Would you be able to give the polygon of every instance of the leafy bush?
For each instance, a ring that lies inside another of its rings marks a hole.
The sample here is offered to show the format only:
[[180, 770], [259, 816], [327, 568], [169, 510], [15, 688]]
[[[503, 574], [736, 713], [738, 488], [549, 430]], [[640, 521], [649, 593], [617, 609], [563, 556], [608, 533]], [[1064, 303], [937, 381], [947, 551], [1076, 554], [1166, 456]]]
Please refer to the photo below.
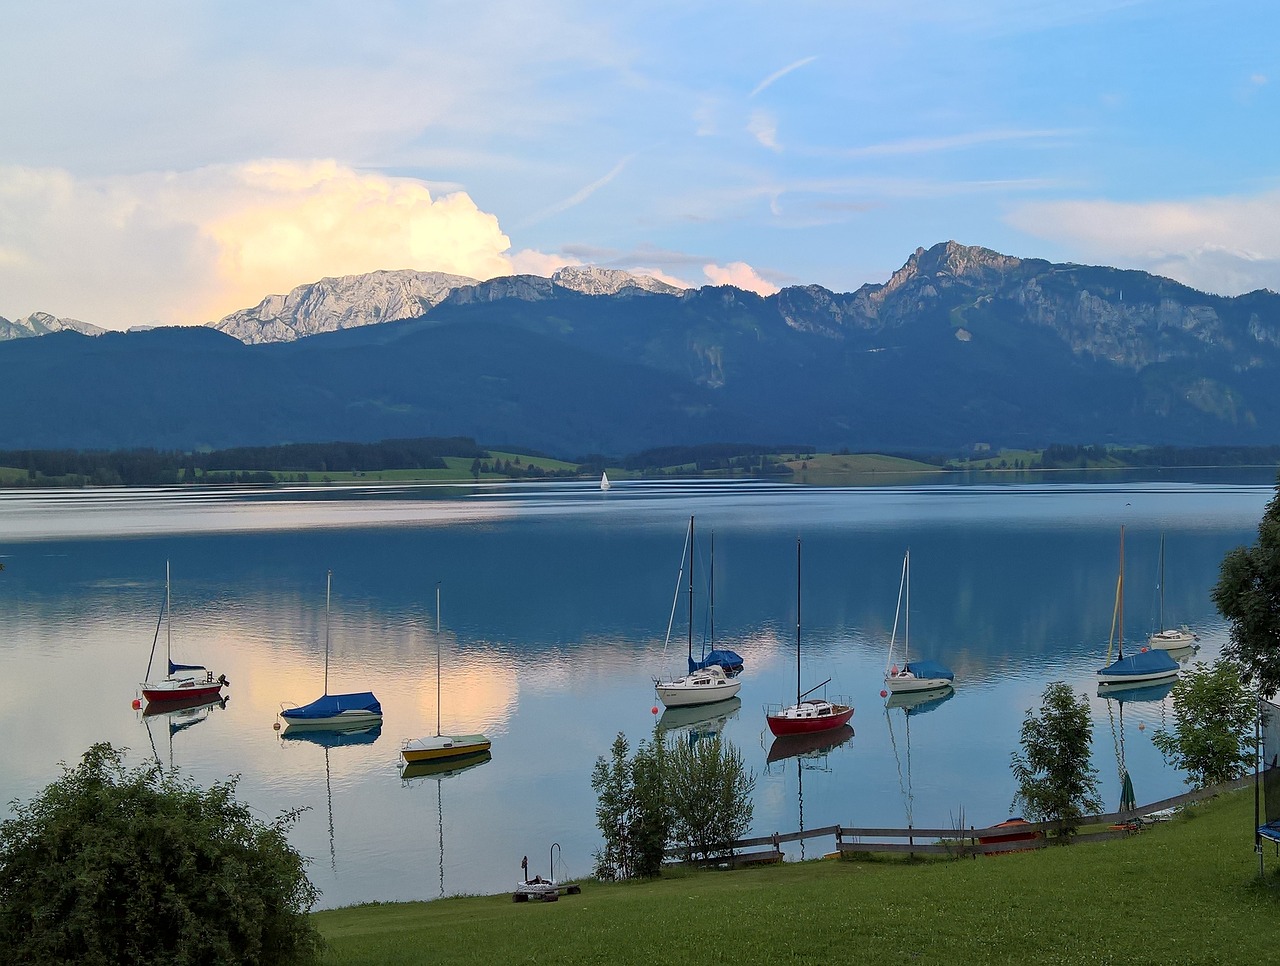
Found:
[[665, 744], [656, 734], [650, 742], [640, 742], [633, 757], [628, 754], [631, 747], [620, 731], [613, 742], [610, 760], [598, 756], [593, 772], [592, 787], [597, 794], [597, 823], [604, 838], [604, 848], [596, 853], [595, 875], [603, 879], [618, 879], [659, 874], [670, 829], [671, 817], [664, 790]]
[[100, 742], [30, 803], [11, 803], [17, 816], [0, 824], [0, 961], [28, 963], [214, 963], [297, 964], [314, 962], [320, 951], [320, 937], [307, 913], [319, 894], [305, 874], [305, 861], [285, 840], [298, 812], [287, 813], [270, 823], [260, 822], [235, 797], [235, 779], [204, 789], [151, 763], [129, 771], [122, 751]]
[[752, 795], [755, 788], [755, 776], [744, 767], [742, 756], [733, 744], [717, 735], [688, 744], [679, 743], [668, 750], [668, 798], [672, 815], [672, 839], [685, 849], [688, 857], [712, 857], [730, 854], [726, 844], [744, 836], [750, 827], [753, 815]]
[[1078, 700], [1068, 684], [1054, 681], [1043, 692], [1040, 715], [1028, 709], [1021, 730], [1022, 754], [1012, 755], [1012, 769], [1019, 786], [1013, 801], [1013, 807], [1024, 806], [1026, 816], [1033, 822], [1055, 821], [1062, 836], [1074, 835], [1082, 816], [1099, 812], [1103, 806], [1098, 796], [1097, 772], [1090, 763], [1092, 725], [1087, 698], [1082, 695]]

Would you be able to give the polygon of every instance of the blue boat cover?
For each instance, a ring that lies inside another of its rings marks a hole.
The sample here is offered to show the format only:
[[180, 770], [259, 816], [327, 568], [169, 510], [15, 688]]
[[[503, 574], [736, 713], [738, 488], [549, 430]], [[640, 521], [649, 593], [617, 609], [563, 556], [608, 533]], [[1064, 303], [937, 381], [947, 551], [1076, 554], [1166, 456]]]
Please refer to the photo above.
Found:
[[688, 660], [690, 674], [714, 665], [720, 666], [730, 677], [743, 669], [743, 658], [735, 652], [725, 649], [715, 649], [708, 653], [702, 661]]
[[1171, 674], [1179, 671], [1179, 664], [1166, 651], [1159, 649], [1146, 649], [1122, 658], [1097, 671], [1099, 675], [1118, 675], [1145, 674], [1165, 671]]
[[169, 660], [169, 674], [172, 675], [178, 671], [204, 671], [208, 670], [205, 666], [199, 665], [194, 665], [178, 664]]
[[933, 660], [923, 659], [908, 662], [904, 668], [919, 678], [943, 678], [947, 680], [954, 680], [954, 673], [947, 667]]
[[287, 719], [299, 721], [332, 717], [347, 711], [364, 711], [378, 715], [382, 713], [380, 703], [372, 692], [325, 695], [302, 707], [287, 709], [281, 712], [282, 716]]

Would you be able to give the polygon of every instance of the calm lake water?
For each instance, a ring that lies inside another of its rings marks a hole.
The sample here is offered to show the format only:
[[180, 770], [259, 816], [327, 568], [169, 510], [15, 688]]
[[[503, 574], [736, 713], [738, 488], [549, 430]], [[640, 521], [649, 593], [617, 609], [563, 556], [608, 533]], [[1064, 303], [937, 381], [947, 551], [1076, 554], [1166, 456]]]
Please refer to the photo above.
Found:
[[[1224, 553], [1252, 540], [1275, 478], [1266, 470], [1250, 481], [814, 488], [765, 483], [617, 483], [607, 494], [588, 484], [396, 487], [251, 491], [129, 490], [0, 493], [0, 799], [29, 799], [96, 740], [128, 747], [134, 763], [154, 755], [204, 783], [240, 775], [240, 797], [265, 817], [307, 805], [292, 834], [323, 894], [321, 906], [507, 891], [519, 876], [521, 856], [545, 876], [552, 842], [560, 843], [565, 876], [589, 875], [598, 846], [590, 770], [620, 730], [635, 744], [654, 727], [652, 676], [683, 669], [685, 602], [678, 604], [671, 648], [663, 650], [688, 519], [696, 515], [699, 537], [715, 534], [715, 620], [718, 639], [747, 660], [739, 702], [708, 723], [663, 717], [679, 741], [719, 727], [757, 775], [754, 834], [830, 825], [983, 826], [1009, 817], [1014, 786], [1009, 766], [1022, 719], [1050, 681], [1065, 680], [1089, 697], [1094, 717], [1094, 757], [1106, 806], [1118, 806], [1117, 756], [1123, 751], [1140, 803], [1183, 791], [1183, 776], [1164, 764], [1150, 737], [1170, 715], [1169, 698], [1118, 702], [1097, 697], [1092, 674], [1103, 663], [1110, 629], [1121, 524], [1126, 525], [1126, 640], [1139, 641], [1155, 619], [1158, 544], [1167, 533], [1165, 616], [1201, 634], [1200, 660], [1216, 658], [1227, 634], [1208, 597]], [[796, 538], [803, 539], [803, 677], [855, 702], [854, 736], [825, 754], [771, 762], [762, 706], [795, 698]], [[231, 680], [226, 707], [148, 718], [133, 708], [163, 604], [165, 562], [172, 565], [174, 659], [205, 663]], [[374, 690], [386, 715], [381, 731], [338, 745], [286, 738], [272, 728], [282, 702], [306, 703], [322, 693], [325, 630], [325, 574], [333, 571], [330, 691]], [[878, 697], [905, 549], [912, 552], [911, 652], [950, 664], [958, 684], [952, 698], [910, 718]], [[444, 732], [485, 731], [493, 740], [492, 760], [449, 778], [400, 779], [399, 742], [436, 731], [436, 583], [441, 586], [442, 722]], [[830, 841], [804, 845], [808, 858], [830, 850]], [[699, 584], [706, 573], [706, 541], [700, 540]]]

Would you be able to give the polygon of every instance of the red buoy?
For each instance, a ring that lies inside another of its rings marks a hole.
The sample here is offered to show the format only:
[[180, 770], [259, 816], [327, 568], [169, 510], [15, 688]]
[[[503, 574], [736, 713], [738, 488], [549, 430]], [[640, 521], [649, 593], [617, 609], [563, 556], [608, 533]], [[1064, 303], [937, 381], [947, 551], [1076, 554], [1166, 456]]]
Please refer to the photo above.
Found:
[[880, 692], [880, 697], [883, 698], [887, 697], [888, 692], [886, 690], [882, 689]]
[[141, 700], [137, 698], [133, 699], [131, 706], [135, 710], [141, 709]]
[[657, 713], [658, 715], [658, 710], [657, 706], [653, 706], [651, 709], [651, 713], [656, 715]]

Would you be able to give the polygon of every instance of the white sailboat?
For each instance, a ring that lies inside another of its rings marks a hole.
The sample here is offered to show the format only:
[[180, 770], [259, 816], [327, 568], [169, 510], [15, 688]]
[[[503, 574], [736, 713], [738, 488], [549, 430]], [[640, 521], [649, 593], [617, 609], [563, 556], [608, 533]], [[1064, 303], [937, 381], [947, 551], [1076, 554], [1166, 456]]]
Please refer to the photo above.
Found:
[[1148, 647], [1164, 650], [1179, 650], [1194, 646], [1200, 638], [1184, 623], [1175, 628], [1166, 628], [1164, 621], [1164, 596], [1165, 570], [1164, 566], [1165, 534], [1161, 533], [1157, 582], [1159, 602], [1158, 613], [1158, 627], [1148, 638]]
[[477, 758], [488, 753], [491, 746], [490, 740], [484, 734], [458, 735], [445, 735], [441, 733], [440, 714], [441, 698], [440, 651], [440, 585], [436, 586], [436, 636], [437, 730], [436, 735], [412, 739], [405, 739], [401, 748], [401, 755], [407, 765], [431, 762], [444, 762], [467, 758]]
[[[892, 693], [917, 692], [937, 690], [951, 686], [954, 676], [950, 669], [935, 661], [924, 660], [910, 661], [909, 656], [910, 561], [909, 549], [904, 556], [899, 595], [886, 663], [887, 669], [884, 681], [886, 691]], [[901, 667], [893, 660], [899, 617], [903, 619], [904, 633]]]
[[611, 484], [607, 476], [607, 471], [603, 471], [599, 485], [601, 490], [608, 490], [611, 488]]
[[[691, 671], [686, 675], [665, 680], [654, 679], [656, 696], [666, 708], [707, 704], [726, 700], [735, 696], [740, 689], [740, 682], [726, 673], [725, 669], [716, 663], [695, 670], [692, 655], [694, 572], [693, 562], [694, 540], [694, 519], [691, 515], [687, 535], [685, 552], [682, 556], [681, 575], [687, 557], [689, 570], [688, 601], [688, 661]], [[679, 575], [667, 633], [668, 644], [680, 590]]]

